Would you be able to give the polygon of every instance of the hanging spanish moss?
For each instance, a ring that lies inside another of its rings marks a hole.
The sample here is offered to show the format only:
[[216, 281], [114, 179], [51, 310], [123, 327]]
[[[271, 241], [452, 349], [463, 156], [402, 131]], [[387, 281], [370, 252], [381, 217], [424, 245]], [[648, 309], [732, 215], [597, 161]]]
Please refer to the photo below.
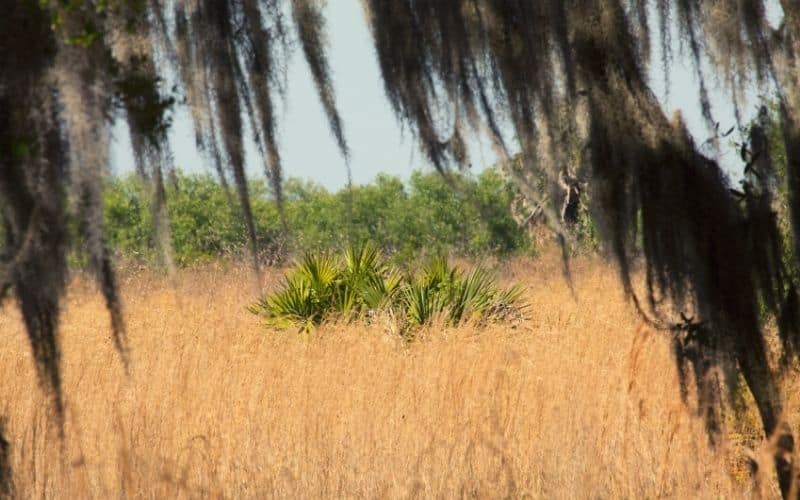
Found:
[[[786, 253], [773, 210], [774, 175], [761, 121], [746, 131], [741, 122], [749, 85], [776, 94], [787, 159], [787, 187], [796, 256], [800, 254], [800, 5], [797, 1], [736, 0], [363, 0], [388, 101], [400, 121], [410, 129], [429, 161], [442, 173], [468, 163], [464, 136], [469, 133], [488, 135], [506, 165], [505, 169], [527, 197], [536, 197], [536, 179], [549, 179], [552, 195], [542, 197], [545, 217], [562, 239], [566, 234], [558, 218], [559, 178], [576, 173], [588, 181], [593, 216], [601, 222], [601, 235], [618, 266], [625, 290], [649, 322], [672, 332], [677, 363], [684, 380], [693, 379], [712, 442], [721, 427], [719, 406], [740, 373], [755, 398], [767, 435], [779, 434], [776, 462], [782, 491], [787, 495], [793, 475], [789, 458], [794, 446], [789, 429], [780, 424], [783, 399], [767, 355], [765, 317], [777, 319], [785, 367], [800, 351], [797, 290], [782, 258]], [[345, 159], [349, 152], [325, 48], [324, 3], [316, 0], [132, 0], [116, 2], [15, 0], [8, 4], [0, 21], [0, 205], [5, 226], [0, 293], [12, 289], [21, 307], [43, 384], [54, 394], [60, 412], [58, 313], [67, 273], [65, 261], [68, 244], [82, 244], [108, 303], [119, 349], [124, 352], [123, 322], [109, 253], [104, 242], [99, 200], [108, 157], [108, 130], [114, 117], [127, 120], [140, 173], [154, 180], [154, 211], [164, 214], [163, 180], [171, 167], [167, 137], [171, 109], [184, 99], [193, 119], [198, 144], [216, 168], [222, 182], [235, 188], [256, 256], [257, 251], [244, 164], [244, 136], [249, 129], [280, 207], [282, 170], [275, 105], [285, 91], [285, 67], [297, 45], [305, 57], [333, 135]], [[714, 158], [703, 155], [679, 116], [667, 117], [650, 86], [651, 65], [669, 85], [669, 69], [677, 56], [689, 57], [697, 81], [698, 104], [715, 151], [720, 138], [708, 89], [726, 85], [742, 136], [746, 175], [741, 187], [732, 185]], [[75, 206], [81, 225], [80, 242], [69, 242], [65, 227], [67, 206]], [[645, 289], [636, 293], [633, 270], [644, 264]], [[579, 137], [581, 165], [571, 165], [568, 151]], [[776, 25], [767, 18], [769, 5], [781, 11]], [[168, 226], [164, 223], [158, 237], [168, 249]], [[520, 150], [522, 161], [509, 161]]]

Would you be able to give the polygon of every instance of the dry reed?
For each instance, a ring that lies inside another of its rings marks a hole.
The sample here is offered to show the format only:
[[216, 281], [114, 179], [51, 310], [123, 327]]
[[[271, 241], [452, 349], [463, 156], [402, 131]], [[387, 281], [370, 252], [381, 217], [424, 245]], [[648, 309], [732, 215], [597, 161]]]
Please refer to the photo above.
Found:
[[[10, 303], [0, 313], [0, 329], [5, 335], [0, 351], [0, 409], [6, 417], [19, 497], [107, 498], [284, 497], [292, 498], [437, 497], [635, 498], [737, 497], [751, 494], [751, 482], [736, 471], [740, 449], [732, 438], [719, 454], [709, 450], [702, 422], [681, 404], [667, 338], [644, 327], [625, 300], [613, 271], [601, 262], [577, 259], [574, 263], [576, 301], [561, 276], [556, 258], [510, 262], [502, 267], [503, 278], [527, 284], [528, 319], [515, 327], [430, 329], [413, 342], [403, 343], [378, 322], [372, 326], [328, 325], [308, 339], [292, 334], [268, 334], [245, 309], [255, 293], [247, 267], [212, 265], [179, 273], [174, 284], [148, 271], [125, 272], [121, 283], [131, 348], [131, 373], [127, 377], [112, 344], [104, 303], [87, 280], [72, 283], [63, 322], [66, 436], [61, 445], [48, 419], [48, 400], [36, 386], [34, 367], [19, 314]], [[267, 287], [276, 282], [276, 274], [265, 277]]]

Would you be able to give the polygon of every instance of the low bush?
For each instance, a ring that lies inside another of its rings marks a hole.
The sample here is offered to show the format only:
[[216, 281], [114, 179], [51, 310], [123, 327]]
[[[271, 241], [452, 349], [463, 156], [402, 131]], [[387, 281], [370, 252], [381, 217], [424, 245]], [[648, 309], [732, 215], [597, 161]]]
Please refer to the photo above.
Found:
[[399, 330], [405, 335], [437, 319], [453, 326], [465, 322], [486, 322], [518, 317], [525, 306], [520, 303], [521, 287], [502, 289], [498, 286], [494, 277], [488, 270], [480, 266], [467, 273], [449, 264], [446, 258], [439, 256], [415, 273], [405, 273], [386, 262], [376, 244], [366, 243], [349, 247], [339, 254], [321, 253], [308, 253], [290, 268], [278, 290], [261, 298], [249, 307], [250, 311], [264, 318], [268, 326], [280, 329], [296, 328], [306, 332], [330, 318], [347, 321], [368, 320], [377, 313], [385, 312], [398, 321]]

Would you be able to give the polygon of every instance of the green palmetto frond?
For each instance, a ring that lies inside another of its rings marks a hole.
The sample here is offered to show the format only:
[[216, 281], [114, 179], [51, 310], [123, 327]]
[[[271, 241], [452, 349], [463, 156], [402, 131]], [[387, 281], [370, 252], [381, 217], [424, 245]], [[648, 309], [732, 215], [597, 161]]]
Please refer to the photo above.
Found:
[[484, 316], [494, 303], [498, 292], [494, 279], [488, 271], [481, 267], [477, 267], [471, 272], [451, 285], [449, 297], [449, 323], [458, 324], [463, 320], [478, 319]]
[[429, 323], [442, 314], [445, 308], [445, 301], [442, 295], [434, 288], [430, 284], [419, 280], [410, 283], [403, 288], [402, 297], [402, 303], [405, 309], [407, 324], [411, 327], [419, 327]]
[[352, 245], [345, 249], [343, 258], [344, 262], [344, 271], [350, 275], [360, 276], [380, 274], [387, 269], [383, 261], [380, 248], [374, 243], [368, 241], [358, 245]]
[[514, 310], [520, 313], [528, 307], [528, 305], [520, 300], [525, 289], [519, 285], [515, 285], [507, 289], [501, 290], [495, 298], [494, 303], [491, 309], [490, 314], [501, 319], [510, 311]]
[[339, 258], [329, 254], [307, 254], [288, 271], [279, 290], [255, 302], [249, 309], [253, 313], [265, 317], [268, 325], [282, 329], [297, 326], [302, 331], [307, 331], [333, 316], [350, 321], [366, 313], [380, 310], [391, 311], [407, 328], [417, 328], [441, 317], [451, 326], [467, 320], [477, 321], [495, 318], [502, 319], [508, 311], [521, 309], [517, 304], [521, 294], [520, 288], [499, 289], [492, 274], [481, 266], [466, 274], [442, 257], [434, 259], [415, 275], [404, 275], [401, 271], [386, 264], [378, 247], [371, 243], [348, 247]]
[[308, 283], [315, 292], [321, 294], [335, 282], [342, 271], [335, 258], [325, 253], [316, 254], [306, 253], [300, 262], [294, 266], [292, 275]]
[[343, 319], [349, 320], [357, 316], [360, 311], [360, 299], [358, 290], [345, 284], [341, 283], [334, 287], [330, 296], [330, 312], [337, 315]]
[[353, 290], [357, 307], [362, 308], [373, 309], [384, 302], [386, 297], [386, 291], [383, 285], [384, 277], [390, 271], [384, 262], [380, 249], [373, 243], [368, 241], [361, 244], [348, 246], [343, 253], [342, 260], [341, 285]]
[[431, 287], [437, 289], [445, 287], [454, 282], [458, 277], [459, 273], [458, 269], [454, 267], [450, 267], [446, 257], [441, 256], [437, 256], [430, 261], [427, 265], [423, 267], [420, 277], [420, 279]]
[[361, 295], [365, 308], [373, 310], [386, 307], [390, 307], [396, 302], [404, 281], [403, 275], [399, 270], [393, 269], [387, 269], [387, 271], [380, 275], [374, 275], [368, 278], [361, 288]]
[[493, 319], [502, 319], [508, 311], [520, 312], [525, 306], [520, 304], [522, 289], [518, 287], [503, 289], [499, 288], [492, 273], [480, 265], [466, 275], [456, 267], [449, 264], [446, 258], [438, 257], [425, 266], [419, 276], [406, 278], [407, 284], [403, 294], [403, 304], [406, 309], [408, 325], [419, 326], [431, 320], [439, 314], [446, 314], [447, 323], [454, 326], [464, 321], [479, 321]]
[[322, 322], [326, 311], [326, 305], [317, 300], [309, 283], [302, 279], [295, 277], [287, 277], [284, 281], [283, 288], [271, 295], [257, 301], [248, 308], [250, 312], [264, 317], [268, 325], [281, 329], [289, 328], [293, 326], [299, 326], [301, 330], [307, 331], [313, 326]]

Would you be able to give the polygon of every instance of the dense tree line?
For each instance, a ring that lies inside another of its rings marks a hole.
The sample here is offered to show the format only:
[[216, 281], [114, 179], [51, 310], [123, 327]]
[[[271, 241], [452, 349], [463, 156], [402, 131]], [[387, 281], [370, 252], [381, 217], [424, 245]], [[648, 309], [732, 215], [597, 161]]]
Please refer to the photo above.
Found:
[[[285, 182], [283, 206], [287, 231], [283, 229], [272, 192], [264, 182], [255, 180], [250, 183], [251, 201], [255, 230], [263, 260], [273, 261], [310, 250], [327, 250], [352, 242], [373, 241], [397, 261], [406, 262], [425, 254], [480, 255], [502, 256], [535, 250], [529, 236], [511, 217], [510, 208], [515, 192], [512, 185], [491, 168], [476, 176], [455, 175], [448, 181], [436, 173], [414, 172], [407, 183], [396, 177], [380, 175], [371, 183], [332, 192], [315, 183], [292, 178]], [[167, 212], [175, 261], [181, 266], [198, 260], [226, 256], [246, 256], [249, 243], [239, 204], [212, 175], [177, 173], [166, 185]], [[157, 262], [159, 254], [147, 183], [134, 174], [126, 177], [110, 179], [104, 193], [104, 216], [109, 244], [123, 258]]]

